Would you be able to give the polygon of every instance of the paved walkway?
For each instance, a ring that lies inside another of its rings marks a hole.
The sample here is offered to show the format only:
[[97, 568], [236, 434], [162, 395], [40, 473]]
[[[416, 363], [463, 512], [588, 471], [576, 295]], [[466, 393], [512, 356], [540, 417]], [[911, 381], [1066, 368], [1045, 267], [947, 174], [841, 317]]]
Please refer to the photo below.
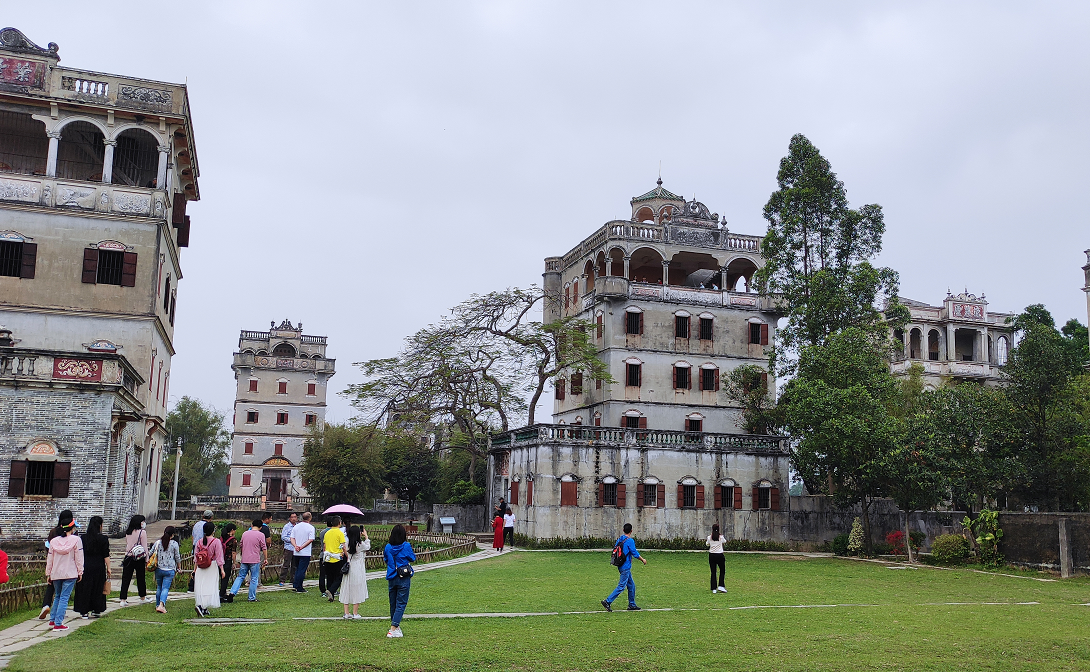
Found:
[[[67, 635], [80, 628], [95, 622], [95, 619], [82, 619], [79, 614], [70, 609], [65, 614], [65, 623], [71, 629], [61, 632], [54, 632], [48, 625], [48, 620], [40, 620], [36, 617], [24, 622], [0, 631], [0, 669], [4, 668], [15, 653], [36, 644]], [[472, 554], [453, 559], [419, 565], [415, 567], [416, 573], [425, 572], [498, 556], [495, 551], [478, 543], [478, 551]], [[193, 600], [193, 592], [172, 592], [168, 598], [169, 602]], [[105, 615], [123, 609], [118, 598], [107, 599]], [[261, 586], [260, 592], [282, 591], [290, 590], [290, 586]], [[367, 573], [368, 581], [385, 578], [384, 570]], [[272, 622], [264, 619], [221, 619], [233, 622]], [[304, 586], [316, 587], [318, 582], [315, 578], [304, 582]], [[134, 606], [140, 604], [138, 596], [133, 598], [127, 606]], [[219, 619], [202, 619], [201, 622], [212, 624]], [[167, 523], [163, 522], [158, 530], [160, 536]], [[149, 586], [149, 595], [153, 595], [153, 586]], [[152, 621], [133, 621], [144, 623], [160, 623]], [[149, 525], [150, 532], [155, 525]]]

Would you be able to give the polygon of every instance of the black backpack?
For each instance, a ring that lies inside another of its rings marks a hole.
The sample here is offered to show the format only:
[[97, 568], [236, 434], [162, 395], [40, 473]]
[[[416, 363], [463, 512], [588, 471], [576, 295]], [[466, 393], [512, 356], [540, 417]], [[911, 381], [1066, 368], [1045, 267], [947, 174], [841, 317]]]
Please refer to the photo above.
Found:
[[611, 563], [613, 566], [620, 567], [625, 564], [627, 556], [623, 549], [623, 542], [618, 542], [613, 548], [611, 555]]

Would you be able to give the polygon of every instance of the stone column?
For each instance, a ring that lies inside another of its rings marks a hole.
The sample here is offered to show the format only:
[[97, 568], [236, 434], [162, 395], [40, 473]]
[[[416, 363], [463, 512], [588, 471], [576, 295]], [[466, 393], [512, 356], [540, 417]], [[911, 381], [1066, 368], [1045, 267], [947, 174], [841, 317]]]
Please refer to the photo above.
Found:
[[610, 256], [605, 256], [605, 277], [611, 276], [612, 272], [612, 262]]
[[666, 260], [662, 260], [663, 272], [663, 281], [662, 283], [665, 288], [669, 283], [669, 279], [668, 275], [669, 271], [669, 266], [670, 262]]
[[166, 190], [166, 179], [168, 160], [169, 146], [163, 145], [158, 147], [159, 153], [159, 159], [157, 172], [156, 185], [156, 189]]
[[58, 131], [54, 131], [47, 134], [49, 139], [47, 159], [46, 174], [49, 177], [56, 177], [56, 171], [57, 165], [59, 140], [62, 134]]
[[723, 291], [728, 291], [732, 288], [727, 287], [728, 277], [728, 270], [726, 266], [721, 266], [720, 272], [721, 276], [720, 284]]
[[955, 335], [955, 328], [953, 324], [948, 324], [946, 329], [947, 333], [946, 352], [948, 361], [956, 361]]
[[631, 280], [630, 271], [630, 256], [624, 256], [623, 261], [623, 271], [625, 279]]
[[114, 140], [104, 139], [105, 149], [105, 153], [102, 174], [102, 183], [107, 184], [112, 183], [112, 172], [114, 153], [114, 149], [118, 141]]
[[1072, 556], [1070, 544], [1070, 533], [1069, 522], [1067, 518], [1061, 518], [1058, 521], [1059, 550], [1061, 578], [1070, 578], [1072, 575]]

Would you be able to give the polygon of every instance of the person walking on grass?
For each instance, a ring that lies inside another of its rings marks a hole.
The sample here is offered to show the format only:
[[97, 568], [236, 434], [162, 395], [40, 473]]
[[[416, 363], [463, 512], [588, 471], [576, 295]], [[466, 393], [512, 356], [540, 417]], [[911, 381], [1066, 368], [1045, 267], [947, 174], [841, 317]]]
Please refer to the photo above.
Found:
[[156, 591], [156, 612], [166, 614], [166, 603], [171, 585], [181, 562], [180, 548], [178, 542], [174, 539], [175, 527], [167, 525], [162, 537], [156, 541], [151, 552], [156, 558], [157, 563], [155, 571]]
[[134, 515], [131, 519], [125, 534], [126, 551], [122, 561], [122, 573], [120, 593], [120, 606], [128, 606], [128, 591], [130, 584], [135, 574], [138, 593], [140, 600], [149, 602], [154, 598], [147, 596], [146, 585], [146, 564], [149, 546], [147, 537], [145, 517], [141, 515]]
[[45, 569], [46, 578], [54, 587], [55, 599], [51, 606], [52, 616], [50, 623], [54, 631], [64, 631], [70, 629], [63, 622], [69, 599], [76, 583], [84, 575], [84, 555], [82, 541], [75, 533], [75, 522], [69, 517], [61, 520], [61, 535], [51, 541]]
[[612, 612], [611, 603], [627, 588], [629, 605], [628, 610], [633, 611], [642, 609], [635, 602], [636, 588], [631, 573], [632, 558], [638, 558], [645, 566], [647, 562], [637, 551], [633, 537], [633, 526], [627, 522], [623, 527], [624, 534], [615, 541], [614, 548], [614, 557], [618, 554], [617, 548], [621, 556], [618, 568], [619, 572], [619, 581], [617, 586], [607, 598], [600, 602], [607, 612]]
[[341, 527], [341, 520], [339, 516], [333, 516], [330, 520], [330, 525], [323, 537], [323, 565], [326, 589], [324, 594], [331, 603], [335, 600], [334, 596], [340, 588], [343, 576], [341, 572], [342, 556], [347, 539]]
[[307, 591], [302, 587], [307, 568], [310, 562], [315, 538], [315, 531], [311, 522], [312, 516], [310, 512], [303, 512], [302, 521], [293, 527], [291, 537], [294, 559], [296, 566], [293, 583], [294, 590], [298, 593], [304, 593]]
[[88, 523], [87, 530], [81, 537], [84, 553], [84, 577], [76, 584], [74, 609], [83, 619], [97, 618], [106, 610], [106, 595], [104, 591], [106, 581], [111, 577], [109, 539], [101, 532], [103, 517], [95, 515], [91, 517]]
[[[71, 510], [66, 509], [61, 511], [58, 517], [58, 524], [47, 533], [47, 538], [45, 542], [45, 546], [47, 553], [53, 539], [61, 535], [61, 522], [73, 520], [73, 514]], [[42, 606], [38, 619], [43, 621], [49, 616], [55, 596], [55, 591], [52, 583], [48, 581], [48, 586], [44, 592]]]
[[[713, 524], [711, 533], [706, 540], [706, 544], [709, 548], [709, 563], [711, 575], [710, 587], [713, 594], [718, 592], [727, 593], [724, 581], [725, 570], [724, 547], [725, 538], [720, 534], [720, 526], [717, 524]], [[719, 573], [718, 584], [716, 581], [716, 571], [717, 567]]]
[[387, 569], [386, 574], [388, 585], [391, 619], [391, 627], [387, 634], [387, 638], [399, 638], [403, 636], [400, 626], [407, 605], [413, 572], [411, 562], [416, 562], [416, 557], [407, 538], [406, 530], [400, 523], [391, 530], [388, 542], [384, 548], [383, 555]]
[[279, 580], [279, 586], [283, 587], [288, 582], [293, 580], [295, 568], [294, 555], [294, 548], [292, 544], [291, 537], [292, 530], [298, 522], [298, 514], [292, 512], [289, 517], [289, 521], [283, 527], [280, 535], [283, 546], [283, 556]]
[[219, 582], [225, 575], [223, 567], [224, 563], [223, 546], [221, 540], [215, 536], [215, 525], [210, 521], [205, 521], [202, 539], [194, 548], [194, 587], [195, 609], [199, 616], [208, 616], [210, 609], [220, 607], [221, 603], [219, 597]]
[[504, 516], [503, 517], [503, 537], [504, 545], [513, 546], [513, 538], [515, 521], [515, 517], [510, 507], [508, 507]]
[[228, 595], [227, 602], [233, 602], [234, 596], [238, 593], [245, 578], [249, 574], [249, 584], [248, 601], [257, 602], [257, 589], [260, 583], [262, 568], [267, 564], [268, 556], [268, 549], [264, 533], [262, 531], [262, 520], [257, 519], [252, 522], [252, 527], [242, 535], [241, 546], [241, 564], [239, 572]]
[[221, 602], [233, 602], [232, 598], [228, 596], [228, 589], [231, 585], [235, 566], [235, 560], [239, 542], [236, 536], [237, 524], [228, 521], [223, 527], [220, 534], [220, 541], [223, 547], [224, 563], [224, 571], [219, 583], [219, 598]]
[[[343, 560], [349, 563], [348, 573], [343, 575], [343, 581], [340, 588], [340, 600], [343, 605], [345, 619], [362, 619], [358, 611], [359, 605], [368, 598], [365, 559], [366, 551], [370, 549], [370, 543], [366, 530], [356, 525], [348, 527], [347, 540], [343, 547], [345, 555]], [[348, 612], [351, 604], [351, 614]]]

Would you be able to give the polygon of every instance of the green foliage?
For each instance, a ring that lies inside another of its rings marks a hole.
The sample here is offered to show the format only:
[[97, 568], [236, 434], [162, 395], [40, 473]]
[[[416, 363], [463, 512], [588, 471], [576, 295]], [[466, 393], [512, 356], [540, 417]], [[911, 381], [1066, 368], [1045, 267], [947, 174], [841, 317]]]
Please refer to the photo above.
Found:
[[353, 504], [362, 508], [369, 508], [370, 500], [382, 494], [385, 469], [382, 456], [383, 434], [381, 430], [371, 425], [347, 425], [327, 424], [320, 429], [315, 429], [304, 445], [304, 460], [301, 470], [302, 477], [306, 480], [308, 493], [314, 497], [319, 509], [341, 503]]
[[226, 483], [231, 437], [226, 427], [225, 414], [190, 397], [184, 395], [166, 417], [166, 428], [171, 440], [165, 451], [162, 469], [161, 492], [172, 497], [177, 439], [182, 438], [182, 455], [178, 494], [179, 500], [188, 500], [192, 495], [211, 494], [227, 494]]
[[[556, 550], [566, 549], [573, 550], [600, 549], [608, 550], [612, 548], [615, 539], [590, 537], [570, 538], [556, 538], [536, 539], [515, 533], [514, 538], [514, 545], [519, 548], [529, 549]], [[688, 538], [644, 538], [636, 536], [637, 547], [642, 550], [706, 550], [707, 546], [704, 539]], [[770, 541], [754, 541], [743, 539], [730, 539], [723, 544], [726, 551], [757, 551], [782, 552], [788, 550], [784, 544]]]
[[850, 553], [848, 547], [849, 541], [849, 534], [840, 534], [833, 539], [830, 545], [830, 551], [839, 556], [846, 556]]
[[771, 434], [782, 424], [783, 418], [776, 405], [774, 395], [768, 386], [766, 369], [755, 365], [747, 364], [735, 368], [723, 377], [722, 384], [725, 396], [741, 408], [742, 428], [748, 434]]
[[847, 544], [847, 551], [853, 555], [859, 555], [864, 549], [865, 544], [863, 527], [860, 518], [856, 517], [853, 521]]
[[970, 544], [963, 536], [956, 534], [944, 534], [936, 538], [932, 544], [932, 559], [941, 564], [955, 564], [963, 562], [969, 557], [970, 549]]
[[382, 451], [385, 483], [397, 497], [408, 501], [410, 511], [415, 510], [415, 503], [420, 497], [430, 498], [438, 469], [438, 462], [431, 448], [420, 437], [388, 427], [383, 436]]
[[989, 567], [995, 567], [1002, 566], [1003, 562], [1002, 556], [999, 551], [999, 544], [1003, 536], [1003, 532], [998, 523], [998, 512], [984, 509], [975, 520], [968, 517], [963, 518], [963, 526], [969, 530], [975, 541], [975, 547], [982, 564]]
[[486, 494], [484, 488], [476, 485], [469, 481], [463, 480], [455, 483], [450, 489], [449, 495], [445, 501], [447, 504], [464, 506], [484, 504]]

